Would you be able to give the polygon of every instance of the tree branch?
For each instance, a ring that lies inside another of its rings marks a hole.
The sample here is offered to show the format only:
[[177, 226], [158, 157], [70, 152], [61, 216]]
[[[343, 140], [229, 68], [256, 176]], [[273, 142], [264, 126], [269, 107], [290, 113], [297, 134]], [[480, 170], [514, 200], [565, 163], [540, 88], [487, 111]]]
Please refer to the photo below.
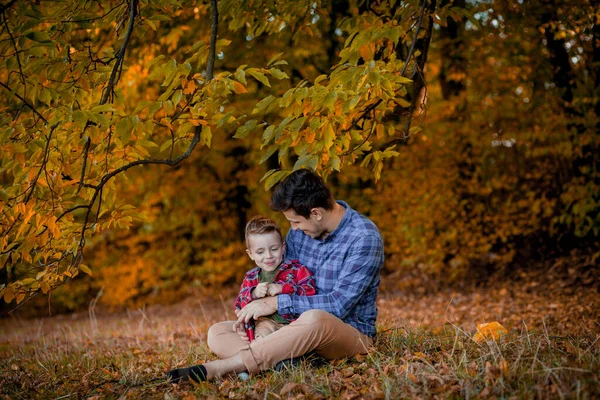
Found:
[[[401, 77], [405, 73], [413, 54], [415, 49], [415, 45], [418, 39], [418, 35], [421, 28], [422, 21], [427, 0], [423, 0], [421, 10], [413, 39], [412, 44], [403, 68], [400, 73]], [[351, 127], [343, 131], [343, 133], [347, 132], [354, 127], [359, 128], [357, 125], [359, 121], [360, 121], [366, 117], [368, 113], [375, 109], [378, 105], [382, 103], [383, 99], [378, 99], [376, 102], [366, 107], [365, 109], [357, 119], [352, 122]], [[365, 140], [357, 146], [341, 154], [340, 153], [340, 157], [346, 156], [357, 150], [364, 145], [373, 132], [371, 131]]]
[[126, 2], [123, 1], [114, 7], [104, 14], [98, 17], [91, 18], [87, 19], [75, 20], [64, 20], [60, 22], [67, 23], [68, 23], [89, 22], [104, 18], [105, 17], [111, 13]]
[[25, 99], [15, 92], [9, 87], [7, 85], [0, 81], [0, 86], [4, 87], [7, 90], [12, 93], [20, 100], [29, 108], [41, 119], [42, 119], [47, 126], [48, 122], [43, 115], [38, 112], [33, 105], [32, 105]]
[[216, 47], [216, 43], [218, 32], [218, 0], [211, 0], [211, 35], [210, 40], [208, 61], [206, 79], [208, 81], [212, 80], [214, 72], [215, 57]]
[[9, 8], [17, 1], [15, 0], [11, 0], [5, 5], [0, 6], [0, 13], [3, 13]]
[[46, 164], [48, 160], [50, 143], [52, 136], [54, 131], [58, 125], [58, 123], [52, 126], [46, 143], [46, 147], [44, 152], [44, 156], [42, 160], [42, 163], [31, 185], [31, 189], [29, 193], [25, 198], [24, 203], [28, 203], [34, 191], [35, 187], [43, 169]]
[[106, 104], [112, 96], [115, 87], [120, 77], [120, 71], [122, 67], [126, 50], [130, 40], [134, 25], [134, 21], [137, 14], [137, 8], [138, 0], [131, 0], [130, 7], [130, 15], [128, 27], [123, 43], [116, 55], [116, 61], [101, 101], [100, 104]]
[[14, 48], [18, 66], [19, 68], [21, 81], [24, 87], [24, 98], [26, 95], [25, 89], [26, 90], [25, 86], [26, 84], [22, 68], [22, 66], [16, 42], [10, 31], [6, 15], [2, 11], [1, 15], [3, 16], [3, 21]]
[[78, 188], [76, 192], [76, 194], [78, 194], [84, 184], [85, 172], [87, 164], [88, 155], [91, 142], [91, 139], [88, 135], [83, 152], [83, 163], [80, 180]]

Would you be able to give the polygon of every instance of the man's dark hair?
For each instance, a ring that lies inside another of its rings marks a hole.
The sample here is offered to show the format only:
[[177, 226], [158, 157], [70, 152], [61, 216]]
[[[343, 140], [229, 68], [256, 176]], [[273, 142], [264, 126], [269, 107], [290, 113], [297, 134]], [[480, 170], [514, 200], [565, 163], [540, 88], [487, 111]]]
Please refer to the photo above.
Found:
[[312, 209], [319, 207], [329, 210], [334, 209], [335, 201], [329, 189], [321, 177], [311, 170], [305, 169], [301, 169], [294, 172], [284, 179], [277, 187], [271, 197], [270, 202], [271, 209], [275, 211], [287, 211], [291, 209], [297, 214], [305, 218], [309, 218]]

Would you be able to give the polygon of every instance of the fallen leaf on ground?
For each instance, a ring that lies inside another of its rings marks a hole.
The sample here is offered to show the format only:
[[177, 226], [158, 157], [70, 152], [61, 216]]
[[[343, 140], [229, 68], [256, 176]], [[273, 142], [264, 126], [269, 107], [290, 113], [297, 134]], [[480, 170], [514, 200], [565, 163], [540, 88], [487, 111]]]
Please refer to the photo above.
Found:
[[508, 330], [498, 322], [494, 320], [494, 322], [479, 324], [477, 328], [477, 331], [473, 337], [476, 342], [480, 343], [486, 340], [497, 340], [504, 335], [508, 333]]

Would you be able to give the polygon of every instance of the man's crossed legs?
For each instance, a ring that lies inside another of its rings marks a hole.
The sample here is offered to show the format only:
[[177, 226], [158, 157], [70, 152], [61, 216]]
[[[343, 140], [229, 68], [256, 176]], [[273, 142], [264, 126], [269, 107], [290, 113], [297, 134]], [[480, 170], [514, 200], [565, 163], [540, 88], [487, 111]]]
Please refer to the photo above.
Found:
[[244, 342], [233, 329], [234, 321], [227, 321], [215, 324], [208, 331], [208, 346], [220, 359], [199, 366], [171, 371], [168, 375], [175, 380], [191, 378], [197, 380], [211, 379], [231, 373], [247, 371], [251, 374], [255, 374], [263, 370], [269, 369], [282, 360], [297, 358], [311, 351], [326, 359], [335, 359], [353, 356], [357, 354], [366, 353], [373, 342], [371, 338], [327, 312], [320, 310], [311, 310], [304, 313], [295, 321], [266, 336], [249, 343]]

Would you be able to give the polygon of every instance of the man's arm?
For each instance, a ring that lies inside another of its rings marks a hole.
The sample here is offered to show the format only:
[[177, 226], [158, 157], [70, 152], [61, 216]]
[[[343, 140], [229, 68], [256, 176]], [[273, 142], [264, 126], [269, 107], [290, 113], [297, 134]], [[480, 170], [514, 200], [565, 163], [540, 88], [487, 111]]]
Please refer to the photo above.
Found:
[[246, 323], [252, 319], [256, 319], [262, 316], [270, 315], [276, 312], [277, 308], [278, 296], [274, 296], [270, 297], [267, 297], [253, 301], [240, 310], [235, 310], [238, 317], [237, 323]]
[[383, 244], [380, 237], [373, 235], [367, 235], [359, 238], [352, 246], [352, 252], [345, 260], [335, 285], [331, 292], [310, 296], [278, 295], [278, 314], [290, 314], [297, 315], [312, 309], [320, 309], [328, 312], [342, 319], [346, 317], [350, 311], [357, 303], [376, 277], [383, 263]]

